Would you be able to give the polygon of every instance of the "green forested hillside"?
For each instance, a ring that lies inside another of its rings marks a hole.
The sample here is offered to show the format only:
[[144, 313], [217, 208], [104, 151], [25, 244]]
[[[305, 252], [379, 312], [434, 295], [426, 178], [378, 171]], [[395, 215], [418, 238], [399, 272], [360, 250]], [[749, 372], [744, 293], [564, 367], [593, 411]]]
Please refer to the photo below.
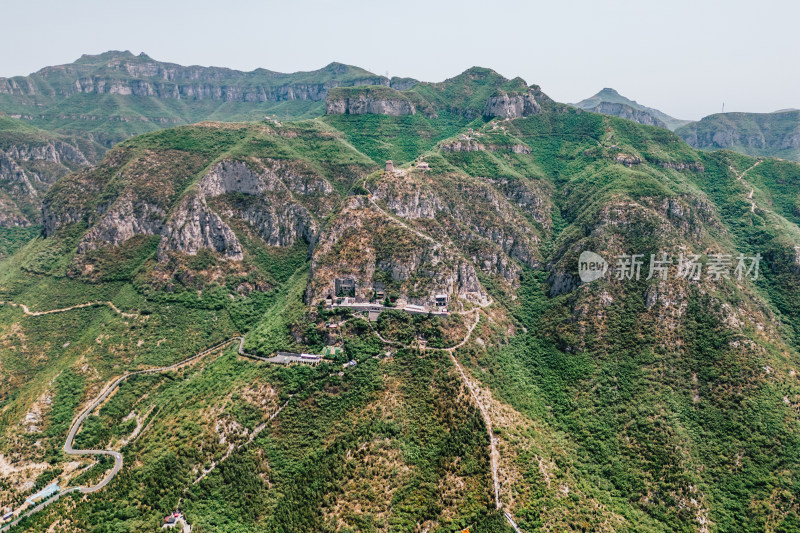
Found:
[[753, 156], [763, 156], [781, 158], [796, 161], [800, 159], [800, 142], [797, 137], [800, 130], [800, 112], [793, 110], [770, 113], [721, 113], [708, 116], [677, 129], [676, 133], [693, 146], [705, 150], [727, 149]]
[[[512, 531], [506, 512], [522, 531], [791, 531], [798, 528], [800, 309], [799, 165], [727, 152], [698, 152], [668, 130], [544, 103], [539, 111], [515, 120], [481, 116], [487, 98], [536, 90], [474, 70], [450, 87], [414, 87], [435, 112], [401, 116], [332, 114], [317, 120], [181, 126], [131, 138], [110, 150], [102, 163], [60, 179], [44, 197], [43, 235], [35, 237], [0, 264], [0, 298], [41, 312], [95, 301], [97, 305], [34, 317], [6, 303], [0, 309], [0, 498], [13, 506], [54, 479], [64, 487], [92, 484], [103, 478], [111, 463], [65, 456], [61, 448], [72, 420], [113, 378], [131, 370], [172, 364], [226, 339], [243, 334], [245, 353], [268, 357], [278, 350], [318, 352], [328, 345], [344, 350], [318, 366], [272, 364], [237, 353], [238, 342], [172, 371], [131, 377], [85, 421], [74, 446], [119, 450], [124, 467], [100, 493], [69, 495], [17, 525], [14, 531], [156, 531], [166, 513], [180, 508], [195, 531]], [[762, 255], [758, 278], [683, 279], [675, 275], [680, 254], [710, 255]], [[644, 257], [640, 279], [619, 279], [614, 272], [588, 285], [578, 278], [578, 257], [584, 250], [598, 253], [614, 267], [620, 254]], [[355, 310], [325, 307], [324, 299], [341, 278], [356, 278], [355, 295], [396, 306], [373, 323]], [[405, 314], [397, 301], [426, 302], [439, 293], [447, 294], [449, 317]], [[648, 258], [665, 253], [673, 260], [667, 279], [648, 275]], [[382, 171], [385, 159], [394, 159], [396, 171]]]

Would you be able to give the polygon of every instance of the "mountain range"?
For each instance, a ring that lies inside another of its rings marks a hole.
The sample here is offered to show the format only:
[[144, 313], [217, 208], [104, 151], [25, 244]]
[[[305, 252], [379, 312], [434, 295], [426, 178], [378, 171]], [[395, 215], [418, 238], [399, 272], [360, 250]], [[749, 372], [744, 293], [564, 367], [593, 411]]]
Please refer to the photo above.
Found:
[[773, 157], [787, 159], [796, 161], [800, 160], [800, 111], [792, 109], [782, 110], [771, 113], [722, 113], [710, 115], [696, 122], [676, 119], [658, 110], [643, 106], [621, 95], [613, 89], [605, 88], [595, 95], [574, 105], [579, 108], [590, 111], [613, 115], [643, 124], [658, 126], [672, 130], [691, 146], [705, 150], [727, 149], [757, 157]]
[[676, 119], [656, 109], [644, 106], [619, 94], [615, 89], [605, 88], [593, 96], [574, 104], [578, 108], [599, 113], [615, 115], [644, 124], [662, 127], [674, 130], [691, 122], [687, 120]]
[[[262, 69], [246, 72], [216, 67], [184, 66], [156, 61], [145, 54], [111, 51], [97, 55], [85, 55], [71, 64], [44, 68], [31, 75], [0, 79], [0, 133], [4, 142], [0, 149], [0, 181], [9, 185], [1, 198], [0, 226], [31, 227], [41, 206], [41, 193], [67, 169], [98, 162], [107, 149], [131, 136], [159, 129], [206, 120], [230, 122], [260, 120], [266, 115], [286, 120], [318, 117], [325, 113], [325, 99], [331, 89], [368, 86], [403, 92], [399, 100], [413, 98], [403, 109], [418, 108], [429, 115], [436, 108], [473, 118], [482, 113], [487, 94], [451, 94], [453, 83], [423, 83], [411, 78], [388, 78], [336, 62], [316, 71], [285, 74]], [[790, 110], [768, 114], [734, 113], [711, 115], [698, 122], [676, 119], [660, 111], [641, 105], [608, 88], [574, 105], [579, 108], [674, 130], [690, 145], [702, 149], [729, 149], [749, 155], [800, 160], [800, 113]], [[453, 80], [470, 76], [485, 69], [474, 68]], [[520, 79], [507, 81], [513, 92]], [[68, 149], [69, 155], [56, 153]], [[61, 161], [71, 161], [66, 168]]]
[[[4, 132], [3, 198], [7, 211], [0, 238], [0, 503], [22, 518], [10, 531], [155, 531], [177, 509], [196, 531], [791, 531], [800, 528], [800, 381], [800, 165], [791, 161], [695, 148], [664, 126], [670, 118], [603, 90], [623, 119], [599, 98], [576, 106], [556, 103], [537, 86], [477, 66], [439, 84], [381, 77], [341, 64], [303, 75], [159, 66], [147, 57], [113, 52], [1, 82]], [[65, 491], [59, 500], [24, 518], [23, 500], [55, 482]], [[585, 251], [607, 262], [608, 272], [592, 282], [584, 278]], [[63, 118], [79, 102], [91, 102], [92, 111]], [[80, 456], [65, 452], [74, 425], [74, 449], [93, 451]], [[282, 364], [289, 352], [314, 364]]]

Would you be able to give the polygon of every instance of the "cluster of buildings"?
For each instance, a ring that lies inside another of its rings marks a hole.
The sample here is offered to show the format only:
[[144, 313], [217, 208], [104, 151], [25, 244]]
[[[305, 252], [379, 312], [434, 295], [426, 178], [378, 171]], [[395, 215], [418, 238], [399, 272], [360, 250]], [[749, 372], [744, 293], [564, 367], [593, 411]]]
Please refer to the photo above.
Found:
[[[449, 314], [447, 309], [450, 299], [449, 295], [445, 293], [438, 293], [426, 300], [407, 301], [399, 298], [387, 303], [387, 290], [386, 285], [380, 282], [374, 282], [369, 291], [359, 290], [356, 278], [352, 277], [345, 277], [333, 279], [333, 291], [328, 294], [325, 299], [325, 305], [330, 308], [339, 307], [349, 307], [353, 309], [368, 312], [371, 320], [377, 320], [377, 314], [386, 309], [398, 309], [414, 314], [424, 314], [445, 315]], [[371, 293], [371, 297], [367, 298], [358, 295], [363, 293]]]
[[290, 365], [293, 364], [306, 364], [314, 366], [320, 363], [323, 357], [321, 354], [301, 353], [278, 351], [272, 357], [266, 358], [264, 360], [271, 363]]
[[[178, 525], [182, 523], [186, 524], [185, 518], [179, 511], [175, 511], [165, 517], [163, 522], [162, 529], [171, 529]], [[185, 530], [191, 530], [191, 526], [182, 528]]]

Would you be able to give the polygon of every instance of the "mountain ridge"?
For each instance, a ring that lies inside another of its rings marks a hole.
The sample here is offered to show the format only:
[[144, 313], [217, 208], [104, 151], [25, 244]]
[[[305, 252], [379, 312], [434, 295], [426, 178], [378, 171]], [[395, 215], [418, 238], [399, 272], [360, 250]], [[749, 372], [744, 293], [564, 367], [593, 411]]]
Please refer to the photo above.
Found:
[[[619, 116], [641, 123], [665, 128], [673, 130], [692, 121], [673, 118], [659, 110], [642, 105], [635, 101], [622, 96], [619, 92], [612, 88], [603, 88], [593, 96], [571, 105], [587, 110]], [[609, 106], [608, 104], [615, 104], [620, 107]], [[606, 111], [601, 110], [605, 107]]]
[[754, 156], [787, 158], [795, 161], [800, 160], [800, 110], [786, 110], [764, 113], [736, 112], [713, 114], [677, 129], [676, 132], [689, 144], [695, 147], [708, 150], [721, 149], [728, 149]]

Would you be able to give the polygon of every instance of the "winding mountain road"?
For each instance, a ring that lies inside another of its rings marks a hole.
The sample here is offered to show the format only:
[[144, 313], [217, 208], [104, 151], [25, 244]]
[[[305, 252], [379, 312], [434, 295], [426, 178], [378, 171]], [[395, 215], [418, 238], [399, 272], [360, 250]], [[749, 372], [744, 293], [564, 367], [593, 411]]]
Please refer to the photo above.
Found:
[[[82, 456], [80, 455], [109, 456], [114, 459], [114, 467], [95, 485], [69, 487], [18, 517], [13, 521], [0, 528], [1, 533], [16, 525], [19, 521], [36, 513], [59, 500], [61, 496], [75, 492], [86, 494], [97, 492], [109, 484], [122, 468], [124, 460], [122, 454], [116, 450], [84, 449], [74, 449], [74, 440], [85, 420], [124, 382], [132, 376], [168, 372], [189, 364], [229, 345], [234, 342], [239, 342], [238, 355], [267, 362], [268, 358], [244, 352], [245, 336], [235, 336], [171, 365], [128, 372], [119, 377], [106, 386], [96, 398], [87, 405], [75, 419], [70, 427], [63, 449], [66, 455]], [[494, 303], [490, 301], [463, 314], [475, 313], [475, 320], [469, 327], [463, 340], [454, 346], [447, 348], [428, 348], [432, 350], [447, 351], [478, 407], [484, 421], [490, 441], [490, 457], [496, 508], [501, 510], [502, 504], [500, 499], [498, 475], [499, 454], [489, 414], [483, 405], [476, 390], [462, 367], [455, 357], [454, 352], [466, 344], [480, 321], [480, 310]], [[26, 305], [12, 302], [0, 301], [0, 305], [9, 305], [20, 308], [28, 316], [39, 316], [95, 306], [106, 305], [123, 317], [134, 317], [138, 315], [121, 311], [111, 302], [92, 302], [49, 311], [31, 312]], [[504, 512], [504, 516], [516, 533], [521, 533], [516, 523], [508, 512]], [[374, 328], [373, 331], [384, 344], [403, 345], [383, 338]], [[270, 420], [276, 417], [287, 404], [289, 400], [270, 416]], [[194, 483], [198, 482], [211, 471], [214, 467], [204, 472]], [[263, 425], [254, 431], [248, 442], [265, 426]]]
[[213, 346], [177, 363], [162, 367], [129, 372], [118, 378], [110, 384], [80, 413], [71, 426], [65, 443], [63, 447], [65, 453], [69, 455], [102, 455], [114, 457], [114, 466], [104, 478], [95, 485], [87, 487], [75, 487], [82, 493], [91, 493], [99, 491], [108, 484], [121, 469], [123, 464], [123, 455], [115, 450], [101, 450], [95, 449], [77, 450], [73, 447], [75, 437], [81, 426], [89, 415], [111, 395], [121, 384], [132, 376], [159, 373], [175, 370], [210, 354], [222, 348], [235, 341], [240, 340], [240, 354], [243, 349], [244, 337], [234, 337], [223, 342]]
[[[5, 531], [19, 523], [22, 519], [30, 516], [59, 500], [61, 496], [75, 492], [86, 494], [94, 493], [104, 488], [119, 472], [123, 465], [123, 457], [121, 453], [115, 450], [107, 450], [91, 449], [83, 450], [74, 448], [74, 438], [87, 417], [112, 394], [124, 381], [133, 376], [137, 375], [161, 373], [177, 369], [206, 356], [234, 342], [239, 341], [238, 354], [263, 361], [262, 357], [244, 352], [244, 337], [236, 336], [208, 348], [172, 365], [135, 371], [126, 373], [109, 384], [103, 390], [78, 416], [73, 422], [62, 450], [68, 455], [98, 455], [109, 456], [114, 459], [114, 465], [104, 478], [94, 485], [69, 487], [53, 497], [42, 502], [13, 521], [0, 528], [0, 532]], [[25, 313], [31, 316], [38, 316], [106, 304], [123, 316], [135, 316], [121, 311], [109, 302], [93, 302], [56, 310], [34, 313], [29, 311], [25, 304], [16, 304], [9, 302], [0, 302], [0, 305], [6, 304], [22, 308]]]

